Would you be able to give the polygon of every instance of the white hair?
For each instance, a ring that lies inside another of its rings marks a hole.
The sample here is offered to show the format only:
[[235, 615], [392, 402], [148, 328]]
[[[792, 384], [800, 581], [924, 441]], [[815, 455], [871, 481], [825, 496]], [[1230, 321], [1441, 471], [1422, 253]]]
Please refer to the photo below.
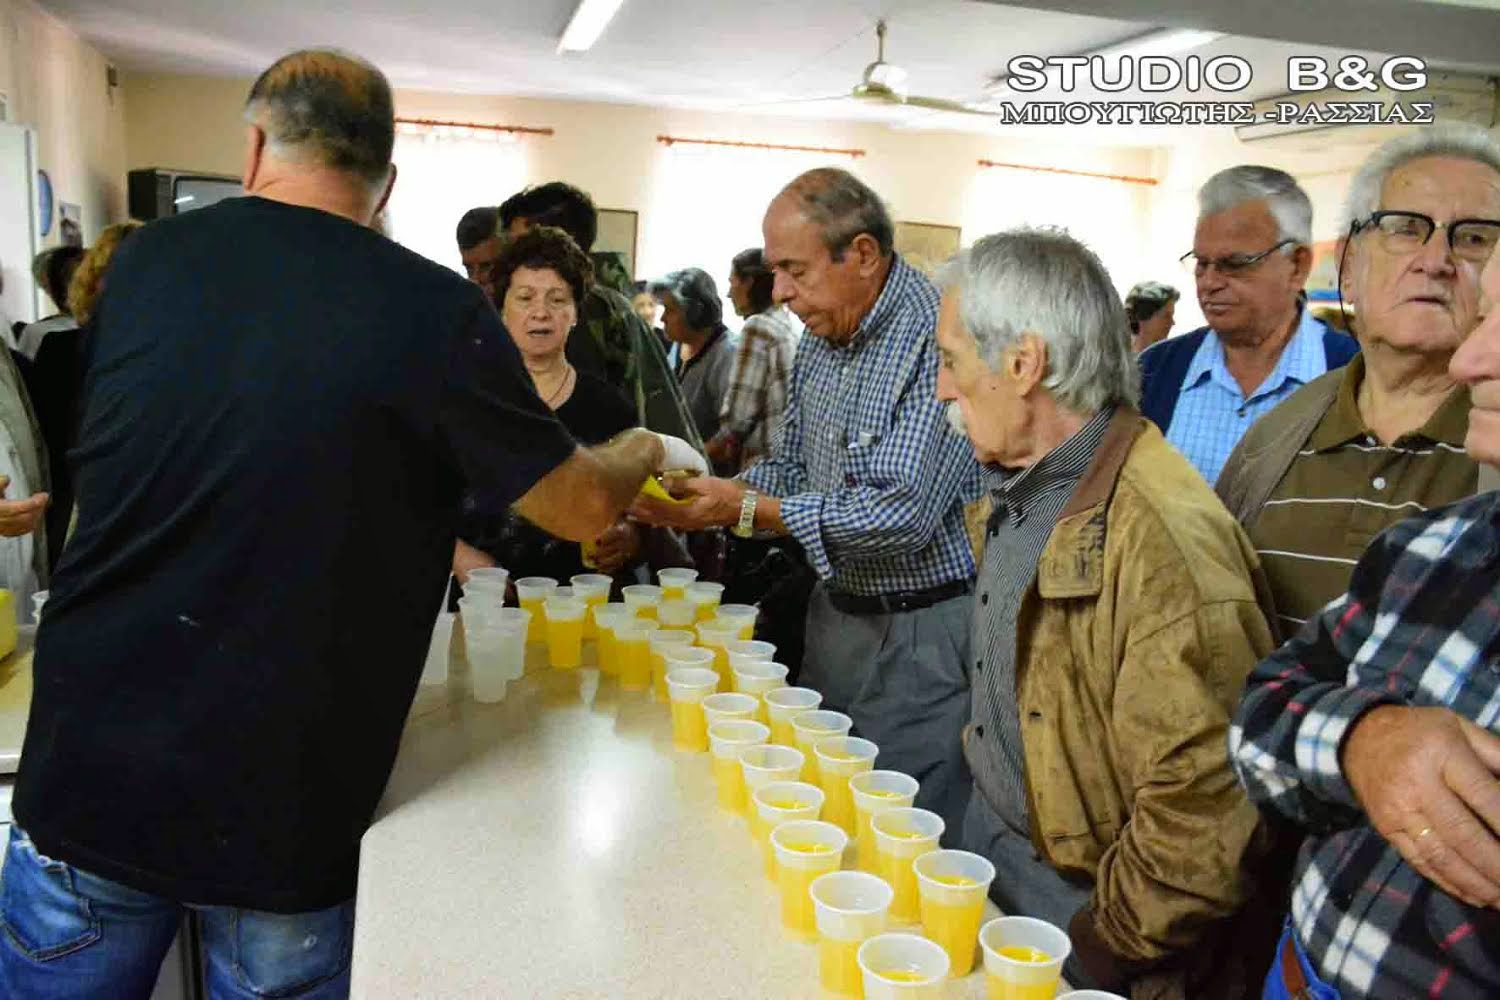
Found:
[[1483, 128], [1472, 124], [1446, 123], [1404, 133], [1383, 144], [1363, 162], [1351, 183], [1343, 208], [1343, 221], [1346, 232], [1354, 222], [1362, 222], [1380, 208], [1381, 192], [1390, 175], [1411, 161], [1429, 157], [1449, 157], [1469, 160], [1485, 165], [1500, 174], [1500, 140]]
[[[1264, 201], [1277, 224], [1279, 241], [1291, 240], [1298, 245], [1310, 245], [1312, 241], [1312, 204], [1307, 194], [1292, 176], [1281, 170], [1261, 165], [1242, 165], [1225, 169], [1213, 175], [1198, 191], [1199, 220], [1249, 202]], [[1296, 247], [1283, 248], [1289, 252]]]
[[1086, 246], [1061, 229], [1021, 227], [982, 238], [942, 269], [942, 285], [956, 288], [961, 296], [960, 315], [987, 366], [997, 370], [1005, 351], [1027, 332], [1041, 337], [1047, 345], [1048, 370], [1041, 384], [1066, 408], [1089, 415], [1111, 404], [1136, 404], [1139, 396], [1139, 375], [1123, 305], [1100, 259]]

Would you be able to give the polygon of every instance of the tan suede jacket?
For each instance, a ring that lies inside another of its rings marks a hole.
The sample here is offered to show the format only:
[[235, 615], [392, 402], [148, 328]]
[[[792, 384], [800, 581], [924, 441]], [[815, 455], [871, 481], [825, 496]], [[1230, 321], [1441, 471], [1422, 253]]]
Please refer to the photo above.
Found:
[[[1227, 728], [1251, 668], [1273, 648], [1270, 605], [1257, 558], [1244, 534], [1194, 468], [1137, 411], [1126, 408], [1115, 415], [1092, 462], [1050, 536], [1018, 616], [1017, 687], [1034, 845], [1053, 867], [1094, 884], [1090, 905], [1073, 919], [1069, 934], [1086, 969], [1134, 996], [1227, 996], [1240, 991], [1209, 983], [1225, 972], [1219, 946], [1250, 888], [1241, 864], [1257, 836], [1258, 814], [1242, 792], [1226, 755]], [[976, 771], [976, 785], [983, 794], [987, 777]], [[1264, 976], [1264, 965], [1241, 976]]]

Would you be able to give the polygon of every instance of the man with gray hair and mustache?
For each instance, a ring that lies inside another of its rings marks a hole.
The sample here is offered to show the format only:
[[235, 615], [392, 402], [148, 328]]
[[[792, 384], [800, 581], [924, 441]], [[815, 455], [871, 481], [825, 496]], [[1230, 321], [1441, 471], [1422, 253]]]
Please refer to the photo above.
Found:
[[1277, 913], [1245, 905], [1255, 882], [1241, 866], [1259, 858], [1258, 815], [1237, 784], [1224, 751], [1229, 720], [1247, 674], [1273, 646], [1259, 564], [1243, 533], [1190, 464], [1136, 408], [1137, 378], [1123, 306], [1102, 264], [1088, 248], [1056, 229], [1020, 229], [983, 238], [946, 269], [937, 334], [941, 365], [937, 391], [983, 464], [992, 501], [971, 635], [972, 697], [963, 746], [975, 780], [962, 832], [963, 846], [992, 860], [998, 872], [990, 892], [1004, 912], [1044, 919], [1068, 929], [1074, 949], [1064, 972], [1069, 981], [1141, 996], [1234, 997], [1253, 993], [1274, 939]]

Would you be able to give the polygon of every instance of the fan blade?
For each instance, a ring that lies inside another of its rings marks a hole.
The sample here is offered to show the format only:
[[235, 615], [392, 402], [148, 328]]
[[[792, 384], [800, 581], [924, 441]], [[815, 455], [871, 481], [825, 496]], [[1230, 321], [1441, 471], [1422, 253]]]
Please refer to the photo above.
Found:
[[903, 101], [905, 105], [936, 111], [974, 115], [986, 117], [995, 117], [994, 113], [970, 106], [959, 102], [946, 99], [909, 95]]
[[736, 105], [734, 109], [762, 107], [760, 108], [805, 104], [830, 102], [834, 101], [847, 100], [850, 96], [848, 92], [814, 97], [780, 99]]

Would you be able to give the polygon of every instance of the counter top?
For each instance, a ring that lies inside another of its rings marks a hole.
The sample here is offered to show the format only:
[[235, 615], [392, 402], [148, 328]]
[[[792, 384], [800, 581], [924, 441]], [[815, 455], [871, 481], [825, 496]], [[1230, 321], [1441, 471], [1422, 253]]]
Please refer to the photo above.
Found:
[[[778, 898], [744, 820], [717, 808], [709, 756], [672, 750], [668, 709], [645, 693], [624, 692], [594, 670], [552, 671], [541, 665], [542, 648], [530, 647], [527, 677], [512, 683], [504, 702], [487, 706], [471, 700], [458, 631], [448, 683], [420, 688], [377, 820], [362, 840], [351, 991], [356, 1000], [439, 998], [819, 998], [816, 945], [793, 940], [780, 926]], [[948, 985], [951, 1000], [982, 996], [982, 973]]]

